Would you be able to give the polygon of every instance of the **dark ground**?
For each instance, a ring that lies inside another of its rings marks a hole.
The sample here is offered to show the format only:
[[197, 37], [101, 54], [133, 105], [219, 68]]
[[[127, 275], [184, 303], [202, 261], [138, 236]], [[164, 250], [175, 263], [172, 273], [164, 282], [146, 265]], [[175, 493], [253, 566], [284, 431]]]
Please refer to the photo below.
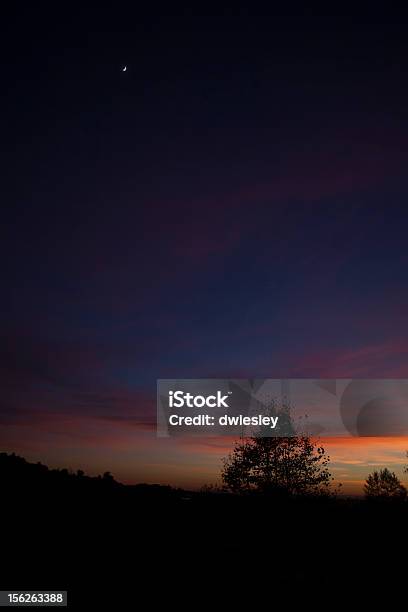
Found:
[[69, 590], [69, 606], [90, 609], [103, 604], [109, 609], [139, 608], [142, 596], [157, 604], [162, 601], [175, 606], [187, 602], [191, 608], [204, 601], [219, 602], [223, 592], [232, 608], [234, 602], [249, 597], [253, 603], [265, 595], [271, 602], [283, 599], [292, 602], [299, 598], [306, 603], [328, 595], [330, 610], [339, 597], [354, 597], [356, 588], [365, 598], [382, 589], [403, 594], [405, 590], [408, 504], [372, 504], [362, 500], [330, 499], [279, 500], [257, 497], [239, 497], [216, 493], [190, 493], [165, 487], [144, 485], [124, 487], [109, 477], [91, 478], [48, 469], [44, 466], [30, 464], [15, 456], [0, 454], [0, 477], [2, 488], [2, 553], [1, 589], [30, 590]]

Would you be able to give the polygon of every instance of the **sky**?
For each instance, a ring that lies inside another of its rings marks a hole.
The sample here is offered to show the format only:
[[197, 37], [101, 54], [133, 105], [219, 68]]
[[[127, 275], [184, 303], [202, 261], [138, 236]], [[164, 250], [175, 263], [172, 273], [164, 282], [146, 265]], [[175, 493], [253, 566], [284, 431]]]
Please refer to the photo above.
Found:
[[[2, 297], [0, 308], [0, 441], [2, 449], [51, 465], [99, 473], [109, 469], [123, 482], [162, 482], [195, 488], [218, 479], [222, 457], [230, 451], [231, 440], [176, 441], [155, 438], [155, 391], [157, 378], [263, 377], [408, 378], [407, 292], [407, 82], [408, 46], [405, 21], [380, 15], [345, 17], [255, 15], [237, 6], [234, 13], [143, 12], [127, 8], [52, 8], [45, 4], [31, 8], [5, 9], [1, 23], [2, 85], [1, 108], [2, 158], [0, 250]], [[325, 440], [335, 476], [351, 491], [358, 491], [368, 472], [377, 464], [390, 466], [402, 477], [407, 438]]]

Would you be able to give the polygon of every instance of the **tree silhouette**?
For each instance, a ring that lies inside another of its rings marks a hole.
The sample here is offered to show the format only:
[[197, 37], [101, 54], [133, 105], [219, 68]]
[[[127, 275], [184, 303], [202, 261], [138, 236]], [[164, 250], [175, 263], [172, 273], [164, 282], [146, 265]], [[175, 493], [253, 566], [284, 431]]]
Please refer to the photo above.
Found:
[[330, 484], [333, 479], [328, 469], [329, 458], [325, 453], [324, 448], [316, 444], [308, 435], [288, 437], [252, 437], [237, 444], [232, 452], [224, 461], [222, 472], [222, 479], [225, 487], [234, 492], [246, 492], [255, 491], [263, 493], [280, 493], [292, 495], [321, 494], [330, 492]]
[[376, 500], [404, 500], [407, 495], [407, 491], [398, 478], [395, 473], [386, 468], [379, 471], [375, 471], [369, 475], [364, 486], [365, 495], [367, 499]]
[[[404, 468], [404, 472], [407, 473], [408, 473], [408, 465]], [[406, 453], [407, 459], [408, 457], [408, 450]]]

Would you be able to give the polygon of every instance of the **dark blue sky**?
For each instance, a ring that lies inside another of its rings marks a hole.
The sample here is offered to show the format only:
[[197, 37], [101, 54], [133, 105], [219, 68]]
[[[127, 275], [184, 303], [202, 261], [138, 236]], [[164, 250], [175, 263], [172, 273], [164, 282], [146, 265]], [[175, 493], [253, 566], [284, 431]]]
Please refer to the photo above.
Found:
[[0, 368], [4, 392], [0, 418], [7, 426], [40, 414], [68, 414], [151, 423], [156, 379], [162, 377], [249, 375], [270, 377], [291, 376], [407, 376], [407, 163], [408, 109], [406, 23], [373, 16], [369, 19], [265, 16], [251, 16], [242, 11], [225, 16], [143, 14], [124, 10], [67, 9], [66, 15], [38, 7], [7, 15], [2, 22], [2, 107], [1, 340]]

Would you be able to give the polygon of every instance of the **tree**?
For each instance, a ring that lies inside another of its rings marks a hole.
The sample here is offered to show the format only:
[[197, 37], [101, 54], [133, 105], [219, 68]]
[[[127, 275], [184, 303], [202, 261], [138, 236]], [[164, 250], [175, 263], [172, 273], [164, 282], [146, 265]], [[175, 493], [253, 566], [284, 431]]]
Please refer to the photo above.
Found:
[[[407, 473], [408, 473], [408, 465], [404, 468], [404, 472]], [[408, 450], [406, 453], [407, 459], [408, 457]]]
[[248, 492], [255, 491], [263, 493], [282, 493], [292, 495], [321, 494], [330, 492], [330, 485], [333, 479], [328, 469], [329, 459], [322, 446], [318, 446], [308, 435], [287, 437], [252, 437], [237, 444], [232, 452], [224, 461], [222, 472], [222, 479], [225, 487], [234, 492]]
[[372, 500], [404, 500], [407, 495], [407, 491], [398, 478], [395, 473], [386, 468], [382, 469], [384, 470], [375, 471], [368, 476], [364, 489], [366, 498]]

